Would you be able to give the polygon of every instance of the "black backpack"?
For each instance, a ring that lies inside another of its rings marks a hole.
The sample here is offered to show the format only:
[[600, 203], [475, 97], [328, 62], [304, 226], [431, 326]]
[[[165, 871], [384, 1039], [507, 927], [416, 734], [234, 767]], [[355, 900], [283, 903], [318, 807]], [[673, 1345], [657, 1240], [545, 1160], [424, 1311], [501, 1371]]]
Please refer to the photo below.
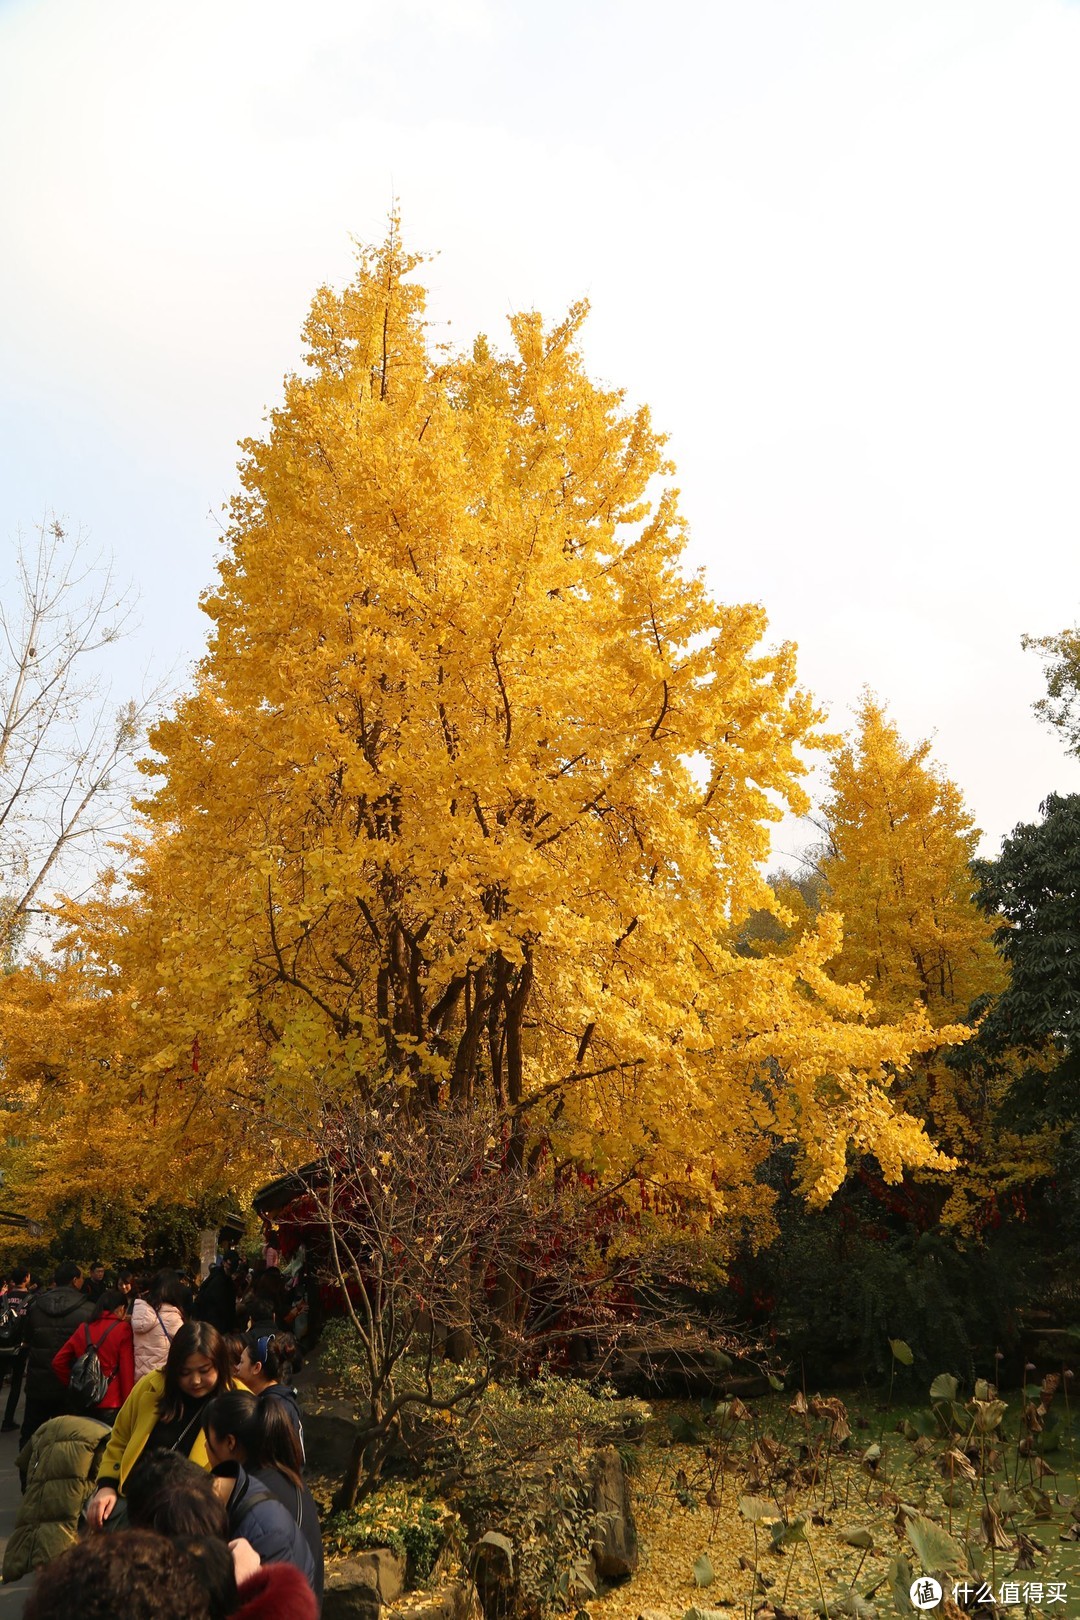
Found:
[[[87, 1348], [72, 1366], [69, 1383], [69, 1389], [76, 1405], [85, 1409], [95, 1408], [100, 1405], [108, 1391], [110, 1381], [102, 1369], [98, 1354], [98, 1347], [94, 1344], [88, 1323], [86, 1324]], [[101, 1345], [118, 1323], [114, 1321], [102, 1336]]]
[[22, 1343], [22, 1321], [26, 1308], [26, 1300], [16, 1300], [6, 1296], [0, 1299], [0, 1353], [15, 1353]]

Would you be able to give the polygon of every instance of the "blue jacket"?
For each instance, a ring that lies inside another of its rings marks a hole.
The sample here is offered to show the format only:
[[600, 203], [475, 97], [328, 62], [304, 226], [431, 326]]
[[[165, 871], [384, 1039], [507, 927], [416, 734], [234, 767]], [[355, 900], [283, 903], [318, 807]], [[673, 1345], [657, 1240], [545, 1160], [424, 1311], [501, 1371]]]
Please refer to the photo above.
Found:
[[237, 1462], [225, 1462], [211, 1470], [216, 1477], [233, 1478], [235, 1482], [227, 1506], [230, 1538], [242, 1537], [248, 1540], [264, 1563], [292, 1563], [300, 1570], [314, 1590], [315, 1565], [308, 1539], [296, 1518], [258, 1478]]

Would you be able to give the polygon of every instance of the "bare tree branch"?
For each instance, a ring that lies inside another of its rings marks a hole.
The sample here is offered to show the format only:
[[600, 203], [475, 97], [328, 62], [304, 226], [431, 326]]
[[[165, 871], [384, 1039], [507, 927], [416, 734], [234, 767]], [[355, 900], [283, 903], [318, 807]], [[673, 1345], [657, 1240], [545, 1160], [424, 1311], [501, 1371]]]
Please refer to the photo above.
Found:
[[59, 521], [42, 521], [32, 542], [17, 544], [13, 581], [0, 604], [0, 960], [10, 961], [24, 934], [29, 916], [45, 908], [40, 903], [64, 883], [84, 888], [89, 871], [128, 826], [131, 768], [144, 737], [147, 718], [161, 697], [158, 691], [114, 709], [98, 656], [131, 629], [131, 593], [117, 587], [110, 564], [88, 557], [82, 540], [69, 538]]

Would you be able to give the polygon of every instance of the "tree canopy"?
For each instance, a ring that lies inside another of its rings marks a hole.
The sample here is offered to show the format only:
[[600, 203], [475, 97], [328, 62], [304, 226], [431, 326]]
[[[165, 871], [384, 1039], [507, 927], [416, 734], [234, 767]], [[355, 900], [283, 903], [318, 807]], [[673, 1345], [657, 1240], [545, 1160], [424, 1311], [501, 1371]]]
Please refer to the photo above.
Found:
[[1042, 822], [1018, 825], [1005, 840], [998, 858], [975, 862], [979, 901], [997, 924], [997, 944], [1011, 971], [1008, 984], [989, 1009], [980, 1036], [980, 1046], [993, 1055], [1012, 1046], [1037, 1063], [1023, 1089], [1039, 1118], [1057, 1121], [1080, 1116], [1080, 795], [1050, 795], [1041, 807]]
[[[202, 602], [214, 628], [191, 690], [153, 733], [144, 829], [129, 887], [67, 911], [84, 1005], [108, 1022], [113, 1084], [97, 1129], [124, 1137], [144, 1176], [235, 1174], [260, 1120], [310, 1119], [327, 1093], [357, 1092], [373, 1106], [389, 1086], [415, 1111], [483, 1101], [501, 1112], [508, 1152], [521, 1163], [540, 1152], [554, 1122], [571, 1159], [639, 1200], [658, 1195], [733, 1223], [761, 1215], [766, 1195], [754, 1173], [775, 1140], [797, 1143], [804, 1191], [820, 1202], [842, 1181], [849, 1148], [876, 1155], [888, 1177], [939, 1161], [918, 1120], [894, 1105], [891, 1088], [913, 1057], [950, 1038], [918, 1003], [878, 1014], [859, 984], [828, 975], [842, 932], [834, 915], [817, 918], [782, 958], [747, 958], [737, 928], [753, 907], [779, 908], [759, 871], [782, 808], [806, 811], [803, 750], [821, 745], [820, 714], [796, 681], [794, 647], [766, 648], [760, 607], [719, 605], [682, 563], [685, 534], [663, 442], [645, 410], [587, 376], [579, 345], [584, 305], [551, 327], [534, 314], [514, 315], [506, 354], [481, 337], [466, 355], [431, 346], [416, 267], [394, 227], [343, 292], [319, 291], [305, 326], [306, 370], [289, 378], [264, 438], [247, 441], [217, 585]], [[63, 1138], [60, 1097], [86, 1095], [85, 1052], [57, 1078], [24, 1075], [41, 1118]]]
[[1046, 695], [1034, 703], [1035, 712], [1047, 723], [1062, 732], [1069, 753], [1080, 756], [1080, 625], [1063, 630], [1055, 635], [1040, 637], [1023, 636], [1023, 646], [1038, 652], [1044, 660], [1047, 690]]
[[[859, 709], [855, 734], [835, 755], [824, 815], [827, 843], [820, 870], [825, 886], [823, 902], [844, 916], [844, 942], [833, 968], [838, 980], [864, 984], [882, 1017], [896, 1017], [916, 1001], [935, 1026], [967, 1024], [973, 1032], [988, 1007], [1009, 994], [1009, 967], [1000, 950], [1000, 917], [979, 903], [974, 863], [979, 833], [957, 787], [933, 760], [929, 742], [906, 743], [880, 703], [868, 693]], [[931, 1051], [914, 1063], [900, 1084], [905, 1105], [923, 1121], [936, 1142], [958, 1160], [961, 1168], [941, 1187], [944, 1219], [976, 1225], [995, 1194], [1050, 1172], [1055, 1144], [1028, 1121], [1022, 1136], [1003, 1110], [1018, 1073], [1018, 1055], [1005, 1044], [988, 1063], [985, 1045], [977, 1040], [947, 1051]]]
[[963, 1018], [973, 1000], [1004, 987], [1005, 973], [993, 943], [994, 926], [976, 906], [971, 868], [980, 835], [956, 785], [932, 762], [930, 742], [907, 745], [877, 699], [866, 694], [858, 711], [856, 733], [835, 755], [824, 813], [828, 842], [821, 869], [827, 888], [827, 902], [844, 917], [844, 944], [833, 970], [842, 982], [865, 982], [882, 1016], [894, 1016], [918, 1001], [936, 1024]]

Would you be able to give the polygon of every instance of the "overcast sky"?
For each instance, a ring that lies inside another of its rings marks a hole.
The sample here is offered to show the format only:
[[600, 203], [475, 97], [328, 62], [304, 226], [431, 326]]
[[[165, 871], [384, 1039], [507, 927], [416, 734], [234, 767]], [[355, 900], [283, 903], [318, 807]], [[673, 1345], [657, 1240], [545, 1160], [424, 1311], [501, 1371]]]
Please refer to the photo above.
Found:
[[188, 0], [182, 8], [141, 0], [0, 0], [0, 545], [49, 507], [114, 554], [141, 594], [141, 633], [118, 654], [118, 685], [172, 668], [181, 681], [204, 643], [198, 594], [212, 579], [222, 507], [233, 489], [237, 439], [256, 432], [299, 353], [299, 328], [315, 287], [349, 278], [352, 237], [378, 241], [396, 193], [410, 243], [440, 253], [428, 272], [434, 313], [463, 344], [480, 328], [499, 338], [509, 311], [535, 306], [552, 318], [581, 294], [594, 305], [584, 344], [592, 371], [650, 403], [678, 464], [693, 551], [719, 598], [763, 602], [775, 637], [799, 642], [802, 677], [843, 727], [864, 683], [884, 698], [907, 737], [928, 736], [986, 832], [988, 851], [1050, 791], [1080, 791], [1080, 770], [1030, 714], [1042, 673], [1020, 634], [1053, 632], [1080, 617], [1080, 5], [1064, 0], [313, 0]]

